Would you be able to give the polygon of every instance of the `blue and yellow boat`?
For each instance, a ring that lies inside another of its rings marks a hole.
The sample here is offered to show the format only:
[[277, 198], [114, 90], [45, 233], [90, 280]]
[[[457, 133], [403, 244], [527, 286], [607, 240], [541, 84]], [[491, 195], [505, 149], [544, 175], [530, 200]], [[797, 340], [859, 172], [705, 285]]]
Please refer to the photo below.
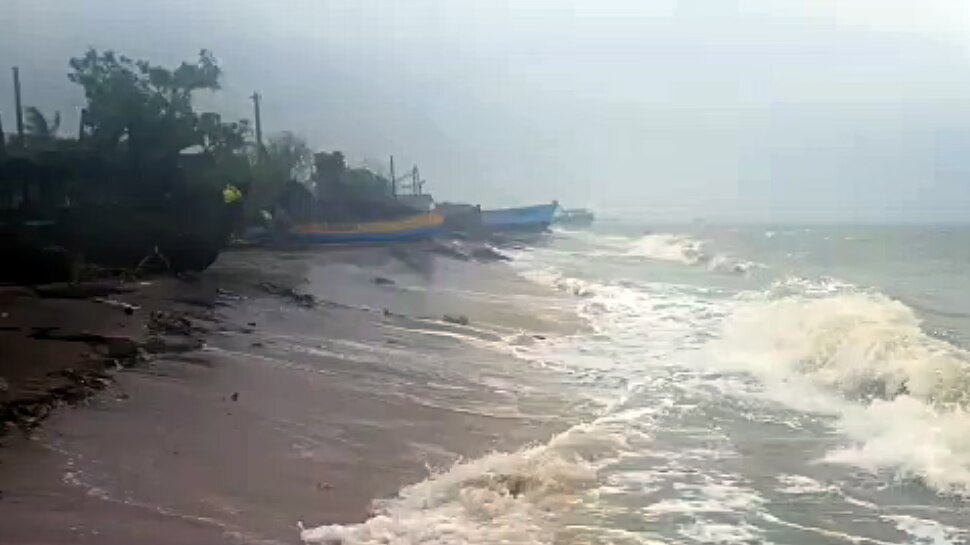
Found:
[[375, 222], [353, 223], [312, 223], [295, 225], [288, 231], [289, 238], [296, 242], [316, 244], [361, 244], [409, 241], [429, 239], [442, 233], [444, 226], [444, 217], [436, 213], [423, 213], [398, 220]]

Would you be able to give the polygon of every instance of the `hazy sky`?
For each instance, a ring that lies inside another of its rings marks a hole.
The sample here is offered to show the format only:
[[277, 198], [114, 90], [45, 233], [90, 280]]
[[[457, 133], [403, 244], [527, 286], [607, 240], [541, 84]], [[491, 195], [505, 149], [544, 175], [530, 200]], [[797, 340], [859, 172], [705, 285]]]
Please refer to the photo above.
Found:
[[[499, 205], [551, 200], [663, 221], [704, 217], [715, 220], [784, 221], [967, 220], [970, 216], [970, 3], [966, 0], [419, 0], [278, 0], [271, 3], [239, 0], [0, 0], [0, 66], [21, 65], [26, 104], [63, 112], [71, 129], [83, 97], [66, 79], [67, 59], [90, 45], [169, 64], [194, 55], [201, 47], [213, 50], [226, 70], [225, 90], [205, 103], [231, 116], [250, 116], [247, 95], [257, 88], [264, 96], [265, 131], [293, 129], [319, 148], [344, 150], [351, 160], [382, 159], [393, 152], [402, 166], [416, 162], [437, 197]], [[12, 92], [0, 94], [0, 110], [8, 130], [12, 128]]]

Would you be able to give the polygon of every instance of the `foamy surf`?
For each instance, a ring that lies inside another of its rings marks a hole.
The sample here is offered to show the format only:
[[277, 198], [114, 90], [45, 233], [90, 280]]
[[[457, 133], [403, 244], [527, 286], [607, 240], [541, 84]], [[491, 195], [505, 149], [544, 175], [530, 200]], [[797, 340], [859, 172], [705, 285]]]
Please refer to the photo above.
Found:
[[659, 233], [657, 234], [647, 234], [632, 243], [632, 247], [628, 251], [628, 255], [648, 258], [657, 260], [677, 262], [688, 265], [695, 265], [708, 259], [704, 249], [704, 242], [685, 235]]
[[[637, 237], [559, 232], [548, 248], [512, 250], [512, 265], [523, 277], [554, 290], [590, 327], [574, 334], [536, 337], [526, 330], [505, 335], [493, 348], [549, 372], [545, 386], [578, 400], [591, 420], [542, 445], [463, 462], [376, 504], [374, 516], [362, 524], [307, 529], [303, 539], [315, 543], [761, 543], [814, 542], [956, 544], [967, 535], [958, 511], [941, 502], [921, 513], [915, 508], [943, 493], [957, 501], [970, 490], [968, 353], [925, 332], [917, 312], [897, 300], [837, 279], [813, 275], [770, 277], [778, 270], [739, 258], [693, 235], [653, 234]], [[730, 272], [734, 262], [764, 271], [740, 282], [711, 273], [708, 285], [699, 280], [706, 273]], [[892, 494], [902, 489], [910, 505], [900, 505]], [[676, 282], [679, 265], [690, 279], [689, 283]]]
[[[664, 261], [692, 266], [701, 266], [712, 272], [728, 274], [746, 274], [756, 269], [763, 268], [760, 264], [733, 256], [727, 253], [710, 251], [710, 242], [687, 235], [665, 233], [650, 233], [636, 239], [628, 239], [623, 246], [623, 256], [658, 261]], [[616, 239], [611, 239], [610, 244], [617, 244]]]
[[528, 448], [514, 453], [494, 453], [476, 460], [460, 462], [446, 470], [434, 473], [424, 481], [404, 488], [392, 499], [375, 502], [373, 516], [361, 524], [321, 526], [300, 530], [303, 542], [329, 545], [412, 544], [466, 544], [499, 543], [520, 544], [553, 543], [557, 532], [582, 495], [595, 486], [598, 466], [616, 455], [624, 446], [622, 439], [592, 425], [581, 425], [561, 434], [545, 445]]
[[807, 290], [812, 295], [789, 295], [777, 298], [759, 296], [756, 300], [740, 303], [737, 311], [726, 323], [720, 338], [709, 347], [712, 359], [729, 368], [751, 372], [766, 382], [765, 395], [801, 409], [812, 409], [837, 415], [836, 428], [852, 440], [850, 444], [826, 454], [824, 461], [851, 464], [871, 470], [891, 469], [903, 478], [916, 478], [939, 491], [964, 495], [970, 494], [970, 418], [970, 353], [925, 334], [915, 313], [908, 306], [877, 293], [833, 289], [829, 287]]

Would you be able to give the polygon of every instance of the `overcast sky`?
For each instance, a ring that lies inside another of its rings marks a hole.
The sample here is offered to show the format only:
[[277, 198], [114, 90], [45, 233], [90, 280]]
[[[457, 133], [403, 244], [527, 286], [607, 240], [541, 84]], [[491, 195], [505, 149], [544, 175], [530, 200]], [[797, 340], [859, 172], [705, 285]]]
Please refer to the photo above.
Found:
[[[394, 154], [402, 167], [416, 162], [437, 198], [501, 205], [558, 199], [565, 204], [655, 220], [840, 221], [946, 221], [970, 219], [970, 2], [963, 0], [339, 0], [252, 2], [241, 0], [0, 0], [0, 66], [21, 65], [26, 104], [62, 112], [72, 129], [83, 97], [66, 78], [67, 59], [88, 47], [109, 48], [164, 64], [192, 57], [203, 47], [214, 51], [226, 71], [225, 90], [203, 103], [230, 116], [250, 116], [247, 95], [257, 88], [264, 96], [264, 125], [267, 132], [289, 129], [305, 136], [315, 148], [344, 150], [353, 163]], [[0, 111], [8, 131], [12, 126], [12, 92], [0, 94]]]

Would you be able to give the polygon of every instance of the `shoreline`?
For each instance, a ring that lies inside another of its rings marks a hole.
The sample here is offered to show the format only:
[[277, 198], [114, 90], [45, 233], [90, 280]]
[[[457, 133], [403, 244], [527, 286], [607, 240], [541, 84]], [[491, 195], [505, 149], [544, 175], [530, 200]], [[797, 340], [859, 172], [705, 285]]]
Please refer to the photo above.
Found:
[[[0, 541], [49, 543], [72, 542], [120, 543], [133, 537], [123, 524], [136, 529], [155, 528], [178, 539], [136, 539], [141, 542], [298, 542], [298, 520], [308, 525], [359, 522], [367, 518], [371, 502], [427, 477], [427, 469], [545, 439], [568, 424], [569, 417], [547, 421], [482, 409], [511, 402], [466, 384], [453, 406], [432, 387], [421, 351], [443, 358], [437, 373], [464, 374], [450, 363], [453, 354], [506, 364], [502, 356], [465, 346], [453, 336], [481, 336], [483, 342], [497, 342], [477, 324], [482, 320], [540, 332], [565, 327], [542, 316], [516, 315], [499, 304], [461, 298], [480, 282], [505, 282], [503, 268], [469, 256], [451, 255], [458, 246], [440, 244], [336, 249], [304, 252], [231, 251], [192, 284], [161, 278], [135, 292], [111, 296], [141, 308], [130, 315], [105, 303], [85, 303], [113, 320], [100, 330], [90, 318], [85, 332], [107, 336], [127, 335], [142, 354], [152, 333], [143, 317], [160, 310], [188, 320], [190, 333], [179, 338], [200, 343], [192, 349], [164, 350], [111, 376], [104, 389], [79, 402], [77, 409], [53, 411], [51, 418], [27, 434], [8, 434], [0, 451], [0, 518], [19, 521], [0, 531]], [[33, 340], [101, 352], [102, 345]], [[16, 468], [34, 470], [44, 478], [23, 479]], [[432, 289], [416, 291], [406, 284], [417, 282]], [[62, 505], [51, 498], [69, 498], [78, 504]], [[555, 407], [557, 400], [538, 400]]]

